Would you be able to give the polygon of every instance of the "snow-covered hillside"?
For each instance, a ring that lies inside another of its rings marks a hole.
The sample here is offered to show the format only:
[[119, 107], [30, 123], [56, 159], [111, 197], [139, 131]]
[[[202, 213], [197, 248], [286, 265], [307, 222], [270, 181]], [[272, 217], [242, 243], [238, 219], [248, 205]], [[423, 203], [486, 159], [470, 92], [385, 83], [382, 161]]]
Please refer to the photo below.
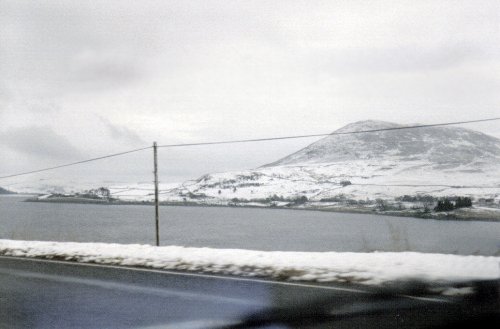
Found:
[[[369, 120], [350, 124], [336, 131], [332, 135], [322, 139], [297, 152], [266, 166], [300, 165], [322, 163], [334, 163], [360, 160], [381, 161], [388, 159], [400, 161], [411, 161], [420, 160], [436, 169], [447, 169], [462, 166], [468, 166], [472, 169], [480, 170], [479, 166], [500, 160], [500, 140], [482, 133], [458, 127], [432, 127], [405, 129], [405, 125], [386, 122]], [[375, 131], [380, 129], [394, 129], [382, 131]], [[367, 133], [362, 131], [373, 131]], [[351, 132], [362, 132], [355, 134]]]
[[453, 196], [467, 196], [497, 204], [500, 200], [500, 140], [472, 130], [454, 127], [431, 127], [415, 129], [403, 129], [344, 135], [338, 133], [389, 128], [400, 128], [405, 126], [392, 123], [377, 121], [362, 121], [345, 126], [332, 134], [285, 158], [252, 170], [208, 174], [195, 181], [186, 182], [180, 186], [162, 194], [162, 199], [169, 201], [188, 201], [208, 203], [243, 202], [247, 204], [267, 202], [276, 205], [290, 204], [301, 205], [306, 198], [308, 202], [334, 202], [360, 203], [373, 201], [377, 199], [394, 200], [404, 196], [429, 195], [436, 197]]
[[[160, 185], [160, 200], [166, 202], [178, 202], [192, 204], [275, 206], [287, 206], [317, 208], [345, 207], [386, 210], [397, 210], [417, 208], [427, 211], [433, 207], [437, 198], [459, 196], [473, 198], [475, 208], [483, 206], [499, 212], [490, 218], [500, 217], [500, 139], [467, 129], [449, 126], [402, 129], [403, 125], [379, 121], [362, 121], [347, 125], [328, 136], [282, 159], [255, 169], [230, 172], [207, 174], [198, 179], [180, 184]], [[138, 184], [124, 184], [107, 186], [111, 191], [111, 196], [125, 201], [151, 201], [153, 197], [153, 187], [151, 183]], [[383, 129], [391, 130], [346, 134], [352, 132]]]

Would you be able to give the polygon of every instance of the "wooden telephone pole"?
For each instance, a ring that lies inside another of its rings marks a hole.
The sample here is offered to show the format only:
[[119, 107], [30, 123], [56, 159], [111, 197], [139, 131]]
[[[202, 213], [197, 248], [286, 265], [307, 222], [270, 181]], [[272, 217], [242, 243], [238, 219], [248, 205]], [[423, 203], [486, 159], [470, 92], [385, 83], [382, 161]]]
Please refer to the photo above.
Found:
[[155, 142], [153, 143], [154, 159], [154, 178], [155, 200], [155, 214], [156, 242], [156, 246], [160, 246], [159, 233], [159, 202], [158, 181], [158, 171], [157, 150], [157, 143]]

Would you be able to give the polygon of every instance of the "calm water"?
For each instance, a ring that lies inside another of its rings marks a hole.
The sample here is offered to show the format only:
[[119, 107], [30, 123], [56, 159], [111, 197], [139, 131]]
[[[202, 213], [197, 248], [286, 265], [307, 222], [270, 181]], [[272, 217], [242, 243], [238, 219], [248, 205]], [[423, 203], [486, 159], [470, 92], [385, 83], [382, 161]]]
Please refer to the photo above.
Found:
[[[160, 237], [162, 245], [178, 245], [202, 247], [237, 248], [265, 250], [310, 251], [414, 251], [448, 253], [494, 255], [500, 254], [500, 223], [486, 222], [443, 221], [370, 215], [267, 209], [189, 207], [160, 207]], [[152, 206], [126, 205], [115, 206], [79, 204], [31, 203], [18, 196], [0, 196], [0, 238], [6, 239], [133, 243], [154, 244], [154, 210]]]

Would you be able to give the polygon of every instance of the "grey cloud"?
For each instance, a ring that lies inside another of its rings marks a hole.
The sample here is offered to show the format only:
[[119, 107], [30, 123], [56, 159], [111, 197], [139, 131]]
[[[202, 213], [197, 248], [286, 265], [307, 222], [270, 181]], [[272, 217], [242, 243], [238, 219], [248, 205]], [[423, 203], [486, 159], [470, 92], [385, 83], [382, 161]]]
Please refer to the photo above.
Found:
[[28, 111], [32, 113], [41, 113], [51, 115], [61, 111], [62, 109], [60, 105], [55, 102], [51, 100], [43, 99], [32, 99], [34, 100], [22, 101], [15, 106], [15, 111], [20, 111], [22, 107], [22, 109]]
[[134, 131], [126, 127], [111, 123], [110, 121], [102, 117], [99, 117], [107, 129], [108, 132], [111, 137], [118, 140], [137, 145], [144, 145], [145, 141]]
[[75, 82], [77, 88], [94, 89], [99, 89], [109, 87], [114, 88], [140, 79], [145, 73], [143, 67], [141, 71], [140, 66], [133, 57], [113, 52], [85, 51], [75, 57], [71, 64], [69, 75], [70, 81]]
[[6, 130], [0, 133], [0, 144], [5, 146], [17, 152], [22, 153], [37, 158], [51, 158], [61, 160], [72, 160], [82, 158], [82, 153], [69, 142], [65, 137], [58, 134], [52, 129], [50, 127], [42, 126], [31, 126]]
[[9, 101], [12, 97], [10, 90], [3, 84], [2, 84], [0, 80], [0, 102], [3, 101]]
[[96, 91], [118, 87], [158, 73], [169, 74], [183, 64], [182, 57], [199, 57], [205, 48], [246, 39], [261, 42], [272, 35], [272, 25], [259, 18], [259, 7], [227, 2], [219, 6], [202, 5], [198, 2], [152, 1], [145, 4], [136, 2], [107, 2], [47, 1], [34, 3], [11, 1], [0, 2], [0, 59], [0, 75], [20, 84], [27, 84], [26, 92], [38, 91], [43, 95], [57, 95], [69, 92]]
[[[336, 51], [332, 50], [324, 51], [316, 55], [316, 69], [325, 72], [331, 72], [332, 74], [349, 75], [367, 74], [376, 73], [392, 73], [418, 71], [440, 70], [450, 68], [477, 59], [488, 59], [488, 52], [479, 47], [469, 44], [453, 44], [451, 45], [445, 45], [429, 47], [423, 46], [412, 46], [377, 48], [345, 49]], [[311, 62], [309, 57], [306, 61]]]
[[[109, 13], [109, 17], [102, 16], [105, 12], [99, 13], [75, 2], [64, 3], [58, 2], [30, 3], [8, 2], [0, 2], [0, 71], [0, 76], [18, 87], [26, 85], [24, 92], [55, 96], [69, 92], [96, 91], [106, 88], [115, 88], [135, 80], [146, 73], [143, 63], [137, 58], [145, 59], [151, 54], [146, 37], [140, 37], [140, 31], [134, 30], [123, 17], [135, 17], [134, 13]], [[136, 24], [134, 28], [138, 29], [140, 25]]]

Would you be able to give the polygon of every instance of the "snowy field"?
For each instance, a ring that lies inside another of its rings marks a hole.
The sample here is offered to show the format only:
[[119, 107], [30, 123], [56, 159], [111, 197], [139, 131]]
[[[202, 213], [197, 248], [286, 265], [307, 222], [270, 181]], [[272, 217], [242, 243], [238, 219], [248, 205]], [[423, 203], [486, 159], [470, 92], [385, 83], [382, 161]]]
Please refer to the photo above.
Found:
[[327, 282], [348, 282], [374, 285], [406, 280], [417, 280], [443, 283], [479, 279], [493, 279], [500, 278], [500, 257], [474, 256], [463, 256], [443, 254], [431, 254], [411, 252], [385, 252], [363, 253], [341, 252], [288, 252], [229, 249], [193, 248], [178, 246], [155, 247], [148, 245], [136, 245], [93, 243], [71, 243], [11, 240], [0, 240], [0, 255], [23, 257], [31, 257], [103, 264], [144, 267], [156, 269], [175, 270], [257, 277], [265, 277], [285, 280]]

